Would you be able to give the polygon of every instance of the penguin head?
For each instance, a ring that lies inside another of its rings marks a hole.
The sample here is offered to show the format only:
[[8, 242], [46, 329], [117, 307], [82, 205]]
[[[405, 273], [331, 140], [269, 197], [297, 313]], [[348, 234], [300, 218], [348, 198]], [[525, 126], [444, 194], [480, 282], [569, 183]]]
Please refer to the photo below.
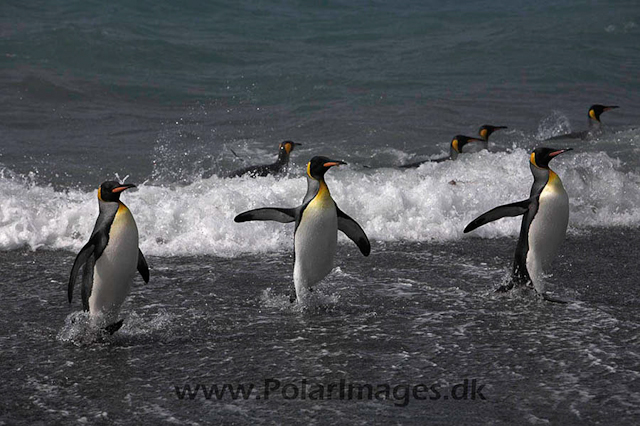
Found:
[[323, 180], [325, 174], [327, 170], [334, 166], [338, 166], [342, 164], [346, 164], [348, 163], [338, 160], [332, 160], [326, 157], [322, 156], [316, 156], [311, 159], [307, 165], [307, 173], [310, 178], [317, 180]]
[[568, 151], [572, 150], [572, 148], [560, 149], [540, 147], [534, 150], [531, 154], [530, 159], [530, 163], [534, 166], [540, 169], [549, 169], [549, 162], [556, 156]]
[[590, 107], [588, 114], [589, 118], [598, 122], [600, 122], [600, 115], [604, 112], [608, 111], [612, 109], [618, 108], [618, 106], [608, 106], [597, 104], [595, 104]]
[[478, 138], [470, 137], [462, 135], [456, 135], [451, 142], [451, 152], [459, 153], [463, 153], [463, 148], [467, 143], [476, 141], [483, 142], [483, 140]]
[[487, 141], [490, 135], [497, 130], [504, 129], [508, 128], [506, 126], [502, 126], [482, 125], [479, 130], [478, 133], [483, 140]]
[[128, 189], [136, 186], [132, 184], [121, 184], [116, 181], [104, 181], [101, 185], [98, 191], [98, 197], [100, 201], [111, 202], [115, 202], [119, 201], [120, 193]]
[[284, 141], [279, 144], [279, 153], [283, 153], [290, 154], [293, 150], [295, 146], [299, 146], [303, 144], [290, 141]]

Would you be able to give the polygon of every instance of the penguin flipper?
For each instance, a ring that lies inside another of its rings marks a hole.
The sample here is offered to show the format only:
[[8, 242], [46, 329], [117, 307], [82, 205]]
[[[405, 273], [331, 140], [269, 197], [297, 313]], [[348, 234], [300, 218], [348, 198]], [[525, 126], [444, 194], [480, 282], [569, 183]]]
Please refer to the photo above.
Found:
[[464, 233], [467, 233], [490, 222], [506, 217], [513, 217], [522, 215], [527, 212], [531, 203], [531, 199], [527, 199], [522, 201], [500, 206], [497, 207], [481, 215], [468, 224], [464, 229]]
[[70, 304], [72, 300], [74, 286], [77, 279], [78, 273], [81, 266], [85, 265], [88, 259], [93, 255], [95, 250], [95, 245], [93, 237], [80, 251], [76, 257], [72, 268], [68, 285], [68, 299]]
[[143, 254], [139, 248], [138, 253], [137, 269], [138, 271], [142, 277], [145, 283], [148, 283], [150, 277], [148, 265], [146, 260]]
[[95, 262], [95, 258], [94, 254], [91, 254], [86, 261], [84, 265], [83, 272], [82, 280], [81, 295], [83, 304], [83, 308], [86, 312], [90, 310], [89, 305], [89, 299], [91, 295], [92, 291], [93, 283], [93, 278]]
[[297, 210], [297, 208], [260, 208], [241, 213], [234, 218], [234, 221], [238, 223], [248, 221], [276, 221], [282, 223], [289, 223], [295, 221]]
[[364, 231], [356, 221], [343, 212], [336, 206], [338, 221], [338, 229], [341, 231], [356, 244], [364, 256], [368, 256], [371, 250], [370, 243]]

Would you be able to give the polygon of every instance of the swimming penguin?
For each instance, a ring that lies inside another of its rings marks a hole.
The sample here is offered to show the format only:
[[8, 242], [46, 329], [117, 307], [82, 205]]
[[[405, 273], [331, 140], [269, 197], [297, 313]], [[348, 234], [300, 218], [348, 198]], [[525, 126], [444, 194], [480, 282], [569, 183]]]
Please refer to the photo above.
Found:
[[149, 280], [149, 269], [143, 254], [138, 247], [138, 230], [131, 212], [119, 199], [122, 192], [136, 186], [132, 184], [121, 184], [115, 181], [105, 181], [98, 190], [99, 215], [88, 243], [79, 252], [72, 267], [68, 288], [68, 299], [71, 304], [74, 287], [79, 270], [83, 267], [81, 294], [84, 310], [89, 312], [93, 324], [102, 327], [112, 334], [122, 326], [122, 320], [116, 321], [122, 304], [129, 293], [131, 284], [136, 270], [140, 273], [146, 284]]
[[253, 177], [264, 177], [270, 175], [278, 176], [285, 172], [289, 162], [290, 153], [292, 152], [295, 146], [299, 146], [303, 144], [290, 141], [284, 141], [279, 144], [278, 158], [274, 164], [250, 166], [235, 171], [229, 174], [228, 177], [239, 177], [247, 174]]
[[489, 151], [489, 136], [498, 130], [508, 128], [505, 126], [496, 126], [484, 124], [479, 128], [478, 133], [483, 142], [482, 144], [475, 144], [469, 145], [465, 151], [467, 153], [473, 153], [478, 152], [484, 149]]
[[598, 135], [602, 132], [602, 124], [600, 118], [601, 114], [612, 109], [620, 108], [617, 106], [608, 106], [597, 104], [593, 104], [588, 111], [588, 117], [589, 129], [587, 130], [570, 133], [556, 136], [546, 139], [547, 141], [561, 139], [588, 139]]
[[475, 138], [462, 135], [456, 135], [452, 140], [450, 144], [450, 151], [449, 156], [431, 160], [423, 160], [418, 162], [402, 165], [398, 167], [403, 168], [415, 168], [427, 162], [442, 162], [448, 160], [456, 160], [459, 154], [463, 152], [463, 147], [471, 142], [485, 142], [481, 139]]
[[480, 127], [478, 133], [480, 136], [484, 141], [488, 142], [489, 138], [490, 135], [496, 131], [502, 129], [507, 129], [507, 126], [494, 126], [485, 124]]
[[234, 218], [235, 222], [272, 220], [283, 223], [295, 222], [294, 243], [294, 282], [297, 301], [302, 302], [313, 286], [320, 281], [332, 270], [337, 244], [337, 230], [341, 231], [354, 241], [364, 256], [370, 255], [370, 243], [364, 231], [356, 221], [340, 210], [332, 198], [324, 178], [325, 172], [332, 167], [347, 163], [315, 155], [307, 165], [307, 192], [300, 206], [293, 208], [261, 208], [241, 213]]
[[565, 236], [569, 215], [569, 203], [568, 196], [558, 175], [549, 168], [549, 160], [572, 149], [557, 149], [540, 147], [534, 150], [530, 157], [530, 166], [534, 179], [529, 198], [522, 201], [497, 207], [481, 215], [468, 224], [463, 233], [467, 233], [485, 224], [504, 217], [511, 217], [523, 215], [521, 229], [516, 249], [510, 282], [505, 286], [501, 287], [498, 291], [507, 291], [516, 286], [528, 286], [532, 284], [535, 290], [547, 300], [558, 301], [545, 296], [542, 278], [543, 272], [555, 257], [559, 247]]
[[489, 136], [495, 132], [495, 131], [503, 129], [507, 129], [507, 126], [494, 126], [485, 124], [480, 127], [478, 133], [480, 135], [481, 139], [485, 141], [484, 146], [484, 148], [488, 150], [488, 148]]

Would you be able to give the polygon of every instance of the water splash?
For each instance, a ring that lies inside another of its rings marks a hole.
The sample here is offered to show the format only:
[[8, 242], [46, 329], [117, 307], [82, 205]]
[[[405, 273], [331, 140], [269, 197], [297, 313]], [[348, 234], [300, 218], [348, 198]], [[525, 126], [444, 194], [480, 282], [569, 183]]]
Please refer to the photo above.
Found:
[[[456, 162], [426, 163], [417, 169], [403, 170], [389, 168], [365, 169], [357, 167], [331, 170], [326, 178], [333, 197], [340, 208], [361, 224], [371, 239], [381, 241], [452, 241], [462, 239], [464, 226], [478, 215], [496, 206], [528, 198], [532, 179], [528, 164], [529, 152], [523, 148], [509, 152], [490, 153], [486, 151], [471, 155], [464, 155]], [[272, 177], [225, 179], [216, 176], [180, 186], [143, 184], [123, 195], [122, 199], [132, 211], [139, 229], [141, 248], [145, 254], [163, 256], [209, 254], [230, 257], [242, 254], [291, 249], [294, 225], [269, 222], [234, 223], [233, 217], [242, 211], [264, 206], [299, 206], [306, 190], [306, 181], [300, 170], [295, 170], [289, 177], [278, 179]], [[49, 186], [39, 186], [23, 180], [0, 177], [0, 249], [7, 250], [24, 247], [78, 251], [86, 242], [95, 222], [98, 211], [96, 193], [73, 189], [60, 192]], [[570, 231], [587, 227], [632, 226], [640, 225], [640, 175], [623, 171], [623, 163], [604, 153], [574, 152], [554, 161], [551, 165], [560, 176], [570, 197]], [[519, 218], [507, 218], [477, 229], [473, 235], [483, 237], [515, 236], [519, 231]], [[340, 242], [352, 244], [341, 235]]]

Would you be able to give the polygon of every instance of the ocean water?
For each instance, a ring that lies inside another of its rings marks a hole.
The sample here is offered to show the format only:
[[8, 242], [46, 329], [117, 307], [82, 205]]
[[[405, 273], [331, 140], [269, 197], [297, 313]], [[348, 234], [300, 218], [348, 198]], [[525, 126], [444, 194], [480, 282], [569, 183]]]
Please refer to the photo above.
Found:
[[[0, 7], [0, 230], [0, 372], [0, 424], [129, 424], [152, 423], [223, 424], [305, 423], [490, 424], [637, 424], [640, 414], [640, 362], [637, 242], [640, 235], [640, 27], [640, 6], [633, 2], [468, 2], [464, 3], [331, 1], [311, 5], [300, 2], [195, 1], [85, 2], [1, 2]], [[570, 220], [566, 241], [546, 281], [551, 294], [571, 302], [567, 306], [540, 302], [530, 294], [495, 295], [493, 291], [508, 276], [521, 220], [501, 219], [466, 236], [463, 227], [477, 215], [498, 205], [527, 198], [530, 188], [529, 153], [550, 137], [587, 128], [587, 108], [596, 103], [621, 107], [602, 114], [602, 132], [589, 140], [553, 140], [554, 147], [574, 149], [551, 162], [570, 196]], [[139, 185], [121, 196], [134, 215], [151, 272], [149, 285], [137, 278], [122, 312], [124, 327], [113, 336], [100, 336], [87, 327], [80, 301], [66, 302], [66, 285], [74, 256], [87, 240], [97, 216], [96, 188], [110, 178]], [[305, 194], [304, 164], [317, 154], [348, 162], [327, 172], [327, 183], [338, 206], [362, 225], [373, 244], [367, 259], [342, 235], [335, 267], [306, 306], [292, 305], [293, 225], [232, 222], [236, 213], [262, 206], [297, 206]], [[456, 162], [427, 163], [416, 169], [398, 169], [399, 164], [444, 155], [454, 134], [474, 135], [482, 124], [509, 126], [491, 136], [489, 150], [460, 156]], [[289, 173], [281, 178], [222, 178], [236, 168], [275, 161], [279, 141], [289, 139], [304, 144], [292, 152]], [[256, 386], [250, 395], [206, 393], [224, 387]]]

